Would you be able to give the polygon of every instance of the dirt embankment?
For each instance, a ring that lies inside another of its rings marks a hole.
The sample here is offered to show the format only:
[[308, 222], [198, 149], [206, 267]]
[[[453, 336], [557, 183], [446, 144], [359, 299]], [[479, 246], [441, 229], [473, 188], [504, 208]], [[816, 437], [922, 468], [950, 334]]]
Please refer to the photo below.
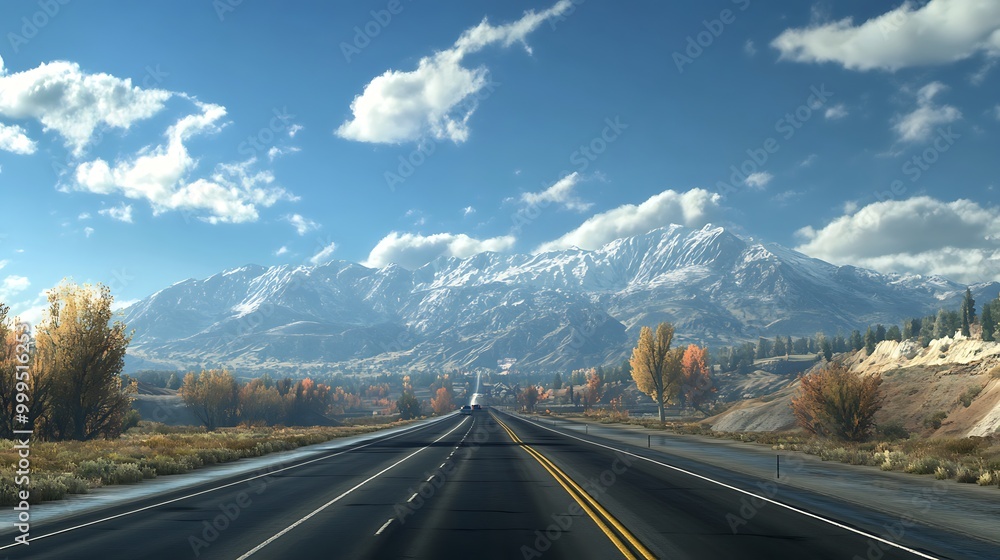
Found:
[[[876, 418], [880, 425], [898, 423], [911, 432], [932, 436], [964, 437], [989, 435], [1000, 432], [1000, 373], [1000, 344], [957, 336], [933, 340], [926, 349], [913, 341], [883, 341], [869, 357], [864, 350], [842, 357], [845, 363], [860, 375], [882, 374], [886, 403]], [[765, 396], [746, 400], [722, 414], [706, 420], [716, 431], [780, 431], [797, 429], [789, 405], [798, 388], [798, 382], [794, 381]]]

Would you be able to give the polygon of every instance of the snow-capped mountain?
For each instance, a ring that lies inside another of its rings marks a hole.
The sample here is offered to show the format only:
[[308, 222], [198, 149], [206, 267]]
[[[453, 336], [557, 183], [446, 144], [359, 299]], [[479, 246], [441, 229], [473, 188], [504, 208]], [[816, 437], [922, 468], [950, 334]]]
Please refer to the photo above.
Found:
[[[465, 259], [441, 258], [412, 272], [394, 265], [375, 270], [341, 260], [318, 266], [244, 266], [203, 279], [181, 281], [123, 310], [125, 323], [136, 331], [129, 352], [133, 364], [223, 368], [317, 370], [380, 364], [419, 367], [495, 366], [501, 358], [517, 358], [521, 367], [559, 369], [617, 361], [627, 356], [641, 326], [668, 320], [677, 327], [677, 341], [717, 344], [763, 336], [843, 332], [875, 323], [896, 323], [905, 317], [931, 314], [940, 306], [955, 307], [966, 287], [942, 278], [878, 273], [849, 266], [836, 266], [776, 245], [744, 240], [720, 227], [693, 229], [673, 225], [638, 236], [618, 239], [595, 251], [575, 249], [533, 255], [482, 253]], [[978, 298], [993, 298], [1000, 288], [994, 283], [973, 287]]]

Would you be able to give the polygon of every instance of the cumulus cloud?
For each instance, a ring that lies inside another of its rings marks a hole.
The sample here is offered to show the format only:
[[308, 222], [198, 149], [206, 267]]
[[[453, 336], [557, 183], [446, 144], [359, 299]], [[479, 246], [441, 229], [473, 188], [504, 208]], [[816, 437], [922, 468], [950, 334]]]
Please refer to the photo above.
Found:
[[300, 237], [313, 230], [319, 229], [320, 224], [299, 214], [293, 214], [289, 215], [285, 215], [283, 219], [293, 226]]
[[428, 263], [441, 256], [464, 258], [486, 251], [505, 252], [513, 248], [517, 238], [509, 235], [485, 239], [477, 239], [464, 234], [441, 233], [426, 236], [418, 234], [393, 232], [381, 239], [371, 251], [363, 265], [372, 268], [380, 268], [393, 262], [406, 269], [415, 269]]
[[593, 204], [584, 202], [577, 197], [574, 192], [575, 187], [580, 181], [580, 176], [578, 172], [573, 172], [559, 180], [551, 186], [540, 192], [530, 192], [522, 194], [521, 201], [532, 206], [546, 206], [550, 204], [555, 204], [564, 208], [582, 212], [590, 208]]
[[476, 209], [470, 205], [466, 207], [462, 208], [463, 216], [468, 216], [475, 213]]
[[1000, 3], [985, 1], [953, 0], [931, 0], [925, 3], [907, 1], [893, 10], [856, 25], [850, 17], [839, 21], [811, 25], [805, 28], [787, 29], [772, 41], [771, 45], [780, 51], [781, 58], [801, 62], [833, 62], [854, 70], [867, 70], [878, 69], [892, 71], [907, 67], [950, 63], [982, 52], [991, 57], [1000, 54]]
[[842, 103], [830, 107], [825, 110], [824, 115], [827, 120], [838, 120], [846, 117], [849, 113], [845, 105]]
[[15, 296], [26, 289], [30, 286], [30, 282], [27, 277], [16, 275], [7, 275], [0, 284], [0, 302], [10, 302], [11, 298]]
[[148, 201], [155, 214], [176, 210], [204, 214], [200, 218], [210, 223], [237, 223], [255, 221], [259, 216], [257, 207], [269, 207], [282, 199], [295, 199], [283, 189], [273, 185], [274, 177], [269, 171], [254, 171], [255, 158], [239, 163], [218, 164], [209, 178], [190, 178], [191, 174], [197, 169], [198, 162], [190, 153], [185, 143], [194, 136], [216, 132], [221, 128], [219, 122], [226, 114], [225, 108], [218, 105], [197, 102], [200, 112], [182, 117], [166, 131], [167, 143], [144, 149], [132, 158], [116, 162], [113, 166], [103, 159], [80, 163], [75, 170], [74, 183], [68, 188], [100, 194], [120, 194], [131, 199]]
[[948, 105], [934, 105], [934, 98], [948, 87], [940, 82], [935, 81], [924, 86], [917, 92], [917, 108], [911, 112], [896, 118], [893, 127], [900, 140], [907, 142], [914, 142], [923, 141], [929, 138], [933, 132], [935, 127], [951, 123], [962, 118], [961, 112], [955, 107]]
[[[160, 111], [173, 93], [164, 90], [140, 88], [132, 85], [131, 79], [121, 79], [104, 73], [86, 74], [76, 63], [57, 61], [43, 64], [34, 69], [8, 74], [0, 61], [0, 115], [16, 119], [32, 118], [40, 122], [46, 131], [55, 131], [63, 138], [67, 147], [77, 156], [81, 155], [97, 129], [101, 126], [128, 130], [133, 123], [153, 116]], [[24, 145], [25, 138], [19, 141]]]
[[337, 248], [337, 244], [334, 242], [330, 242], [308, 260], [314, 265], [318, 265], [326, 263], [332, 260], [333, 254]]
[[667, 190], [655, 195], [638, 205], [628, 204], [594, 215], [578, 227], [555, 240], [544, 243], [537, 248], [536, 252], [554, 251], [575, 247], [586, 249], [596, 249], [615, 239], [645, 233], [653, 229], [675, 223], [691, 227], [699, 227], [705, 225], [720, 210], [721, 195], [699, 188], [682, 193], [672, 190]]
[[88, 238], [95, 232], [94, 228], [90, 227], [85, 227], [83, 231], [84, 231], [85, 237]]
[[37, 149], [37, 144], [28, 137], [25, 131], [22, 127], [15, 125], [7, 125], [0, 123], [0, 150], [6, 151], [22, 155], [29, 155], [34, 153]]
[[572, 0], [559, 0], [554, 6], [541, 12], [527, 11], [519, 20], [495, 27], [485, 19], [478, 25], [465, 31], [451, 47], [421, 59], [414, 71], [388, 70], [368, 83], [361, 94], [355, 97], [351, 104], [352, 116], [336, 130], [336, 134], [345, 139], [375, 143], [398, 143], [414, 141], [426, 135], [459, 143], [465, 141], [469, 134], [468, 122], [477, 107], [476, 96], [490, 84], [486, 67], [467, 68], [462, 64], [465, 57], [491, 45], [511, 46], [519, 43], [531, 52], [526, 42], [526, 37], [544, 22], [567, 12], [573, 7]]
[[287, 246], [283, 246], [274, 252], [275, 256], [281, 256], [289, 252]]
[[774, 177], [771, 173], [764, 171], [752, 173], [745, 178], [744, 184], [749, 187], [754, 189], [763, 190], [769, 182], [770, 183]]
[[939, 275], [963, 282], [1000, 280], [1000, 210], [981, 206], [969, 200], [943, 201], [925, 195], [904, 200], [889, 200], [870, 204], [833, 220], [821, 228], [805, 227], [796, 232], [802, 243], [797, 249], [805, 254], [837, 264], [848, 264], [874, 269], [879, 271]]
[[120, 206], [99, 210], [99, 214], [104, 215], [116, 220], [128, 223], [133, 223], [132, 212], [132, 205], [121, 204]]
[[744, 44], [743, 49], [745, 53], [749, 56], [754, 56], [757, 52], [756, 46], [753, 41], [748, 39]]

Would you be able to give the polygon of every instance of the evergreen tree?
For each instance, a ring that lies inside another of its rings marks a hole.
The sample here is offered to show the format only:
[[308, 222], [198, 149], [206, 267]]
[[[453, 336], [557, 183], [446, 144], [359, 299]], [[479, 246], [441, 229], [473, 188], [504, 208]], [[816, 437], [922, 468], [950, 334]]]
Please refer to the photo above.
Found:
[[969, 313], [963, 312], [961, 316], [961, 322], [960, 331], [963, 337], [967, 337], [971, 336], [969, 317]]
[[[972, 296], [971, 291], [968, 287], [962, 302], [961, 313], [963, 317], [963, 326], [966, 321], [968, 325], [975, 324], [976, 320], [975, 301]], [[963, 334], [967, 335], [963, 330]]]
[[820, 342], [820, 349], [826, 361], [829, 362], [832, 360], [833, 351], [832, 347], [832, 343], [824, 336]]
[[868, 355], [870, 355], [874, 352], [876, 344], [875, 338], [875, 334], [871, 327], [868, 327], [864, 339], [865, 348]]
[[992, 313], [992, 305], [987, 304], [984, 305], [981, 317], [982, 331], [982, 339], [985, 341], [994, 341], [995, 325]]
[[902, 335], [900, 330], [898, 326], [894, 325], [889, 327], [886, 333], [886, 339], [898, 342], [902, 341]]
[[848, 344], [849, 348], [855, 351], [861, 350], [865, 345], [863, 338], [859, 330], [854, 329], [851, 333], [848, 340]]
[[847, 344], [845, 338], [839, 331], [835, 337], [834, 337], [832, 345], [833, 345], [833, 351], [838, 353], [847, 351]]
[[776, 336], [773, 345], [773, 356], [783, 356], [787, 355], [787, 351], [784, 340], [780, 335]]
[[560, 390], [562, 387], [562, 379], [561, 374], [557, 371], [554, 376], [552, 384], [552, 390]]
[[935, 321], [933, 337], [935, 339], [939, 339], [951, 335], [954, 331], [949, 331], [949, 317], [947, 312], [945, 309], [941, 308], [938, 313]]
[[756, 349], [755, 357], [758, 359], [768, 358], [772, 356], [771, 351], [771, 345], [769, 340], [763, 337], [759, 337]]
[[885, 328], [882, 324], [877, 324], [875, 332], [875, 340], [876, 344], [885, 340], [887, 332]]

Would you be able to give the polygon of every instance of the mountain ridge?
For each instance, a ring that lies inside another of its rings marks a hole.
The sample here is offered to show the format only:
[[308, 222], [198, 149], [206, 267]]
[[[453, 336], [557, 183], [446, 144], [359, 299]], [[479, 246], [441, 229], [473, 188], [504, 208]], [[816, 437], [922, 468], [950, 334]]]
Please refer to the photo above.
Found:
[[[563, 369], [621, 360], [627, 356], [640, 326], [668, 320], [676, 325], [678, 343], [695, 342], [714, 345], [776, 334], [799, 335], [846, 330], [933, 313], [939, 306], [954, 306], [967, 286], [937, 277], [881, 273], [851, 266], [836, 266], [775, 244], [765, 244], [742, 238], [721, 227], [709, 225], [696, 230], [675, 224], [615, 240], [595, 250], [569, 249], [533, 254], [483, 252], [466, 258], [442, 257], [412, 271], [393, 264], [377, 269], [342, 260], [316, 265], [247, 265], [220, 272], [202, 280], [190, 279], [175, 283], [124, 309], [124, 321], [137, 331], [128, 355], [135, 361], [180, 367], [234, 367], [250, 370], [264, 369], [361, 370], [389, 366], [422, 368], [495, 366], [498, 359], [515, 358], [527, 369]], [[975, 291], [997, 293], [997, 283], [974, 286]]]

